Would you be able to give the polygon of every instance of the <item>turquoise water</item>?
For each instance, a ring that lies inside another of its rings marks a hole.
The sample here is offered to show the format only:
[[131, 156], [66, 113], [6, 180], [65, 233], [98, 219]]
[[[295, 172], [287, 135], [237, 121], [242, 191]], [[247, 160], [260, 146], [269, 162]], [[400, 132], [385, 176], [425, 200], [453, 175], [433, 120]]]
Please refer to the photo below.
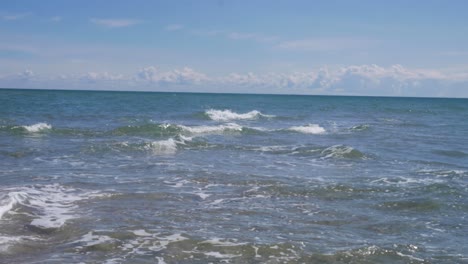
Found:
[[468, 263], [468, 116], [468, 99], [454, 99], [206, 94], [63, 91], [0, 90], [0, 263], [338, 263]]

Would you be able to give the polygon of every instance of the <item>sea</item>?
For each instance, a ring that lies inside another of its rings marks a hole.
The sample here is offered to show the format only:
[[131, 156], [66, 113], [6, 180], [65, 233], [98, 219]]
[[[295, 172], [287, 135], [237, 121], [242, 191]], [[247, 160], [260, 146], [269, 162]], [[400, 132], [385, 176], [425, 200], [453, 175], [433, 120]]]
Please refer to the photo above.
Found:
[[315, 263], [468, 263], [468, 99], [225, 94], [35, 90], [1, 89], [0, 94], [0, 263]]

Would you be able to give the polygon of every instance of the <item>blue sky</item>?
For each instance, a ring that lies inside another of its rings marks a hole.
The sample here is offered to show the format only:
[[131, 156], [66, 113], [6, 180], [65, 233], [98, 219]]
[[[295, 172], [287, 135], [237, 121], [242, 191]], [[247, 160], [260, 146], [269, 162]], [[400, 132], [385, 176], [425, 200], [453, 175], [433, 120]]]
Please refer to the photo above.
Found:
[[221, 1], [13, 1], [3, 0], [0, 4], [0, 87], [27, 88], [140, 90], [169, 91], [285, 93], [363, 95], [432, 96], [468, 97], [468, 1], [460, 1]]

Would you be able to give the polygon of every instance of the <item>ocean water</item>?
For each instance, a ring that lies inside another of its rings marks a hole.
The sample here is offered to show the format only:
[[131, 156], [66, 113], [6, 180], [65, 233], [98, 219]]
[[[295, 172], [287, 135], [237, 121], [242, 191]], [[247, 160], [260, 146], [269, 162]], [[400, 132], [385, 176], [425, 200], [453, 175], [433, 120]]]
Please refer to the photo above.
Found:
[[468, 263], [468, 99], [452, 99], [206, 94], [66, 91], [0, 90], [0, 263]]

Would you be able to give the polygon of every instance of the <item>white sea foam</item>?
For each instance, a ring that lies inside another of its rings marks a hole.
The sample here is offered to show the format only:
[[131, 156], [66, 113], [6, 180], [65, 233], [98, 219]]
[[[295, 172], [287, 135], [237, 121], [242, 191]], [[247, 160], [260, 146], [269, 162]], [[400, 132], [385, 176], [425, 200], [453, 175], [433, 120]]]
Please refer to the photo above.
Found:
[[265, 152], [278, 152], [287, 151], [291, 149], [289, 146], [279, 145], [276, 145], [272, 146], [262, 146], [255, 149], [256, 151]]
[[427, 185], [437, 183], [442, 183], [445, 181], [441, 179], [426, 178], [422, 178], [402, 177], [394, 177], [392, 178], [388, 177], [384, 177], [376, 180], [371, 181], [371, 183], [377, 184], [394, 185], [404, 185], [419, 184], [423, 184]]
[[194, 126], [192, 127], [181, 125], [178, 126], [183, 129], [186, 132], [192, 134], [220, 134], [226, 132], [238, 132], [242, 131], [242, 126], [239, 125], [234, 123], [229, 123], [225, 124], [216, 126]]
[[416, 171], [421, 174], [431, 175], [434, 175], [438, 177], [458, 176], [464, 176], [467, 172], [463, 170], [439, 170], [426, 169], [422, 170]]
[[27, 126], [20, 126], [25, 129], [29, 132], [34, 133], [39, 132], [45, 130], [51, 129], [53, 127], [49, 124], [45, 123], [39, 123], [35, 124]]
[[2, 219], [3, 215], [10, 211], [16, 204], [24, 202], [27, 198], [27, 197], [24, 193], [20, 192], [12, 191], [14, 192], [10, 192], [5, 195], [0, 196], [0, 219]]
[[256, 110], [241, 114], [234, 112], [230, 110], [220, 110], [212, 109], [205, 111], [205, 113], [211, 119], [215, 121], [221, 121], [242, 120], [252, 120], [257, 119], [260, 117], [265, 117], [270, 118], [275, 116], [273, 115], [266, 115]]
[[24, 242], [30, 241], [34, 241], [41, 240], [40, 238], [32, 236], [6, 236], [0, 235], [0, 252], [6, 252], [12, 245], [26, 243]]
[[77, 240], [71, 243], [78, 243], [81, 245], [77, 248], [87, 247], [115, 241], [115, 239], [105, 235], [101, 235], [93, 234], [92, 230], [91, 232], [88, 233], [82, 236], [81, 239]]
[[302, 126], [294, 126], [289, 128], [288, 130], [306, 134], [322, 134], [326, 132], [326, 130], [322, 127], [316, 124], [308, 124], [310, 125]]
[[204, 252], [203, 254], [210, 257], [221, 258], [221, 259], [228, 258], [233, 258], [242, 256], [243, 255], [226, 254], [225, 254], [218, 252]]
[[134, 230], [133, 233], [137, 236], [143, 236], [143, 237], [147, 236], [151, 236], [152, 234], [149, 233], [144, 230]]
[[198, 196], [203, 200], [204, 200], [210, 196], [212, 195], [210, 194], [209, 194], [202, 192], [195, 192], [194, 194]]
[[170, 138], [166, 140], [155, 141], [146, 143], [144, 147], [145, 149], [150, 151], [154, 153], [155, 154], [175, 154], [177, 150], [177, 143], [182, 143], [184, 142], [179, 142], [173, 139], [174, 138]]
[[180, 234], [174, 234], [164, 237], [160, 237], [156, 236], [156, 237], [159, 241], [156, 243], [153, 242], [153, 245], [147, 248], [150, 250], [155, 251], [159, 251], [165, 249], [170, 243], [182, 241], [189, 239], [185, 237]]
[[131, 232], [137, 236], [137, 237], [120, 246], [120, 248], [126, 253], [122, 254], [126, 257], [129, 257], [133, 255], [144, 255], [148, 253], [148, 251], [160, 251], [166, 249], [169, 244], [187, 240], [189, 239], [177, 233], [171, 235], [163, 236], [159, 233], [148, 233], [147, 231], [139, 229], [141, 230], [134, 230]]
[[343, 145], [334, 145], [332, 146], [327, 148], [321, 151], [322, 156], [323, 154], [323, 158], [364, 158], [364, 155], [360, 152], [356, 150], [352, 147]]
[[102, 195], [96, 192], [86, 192], [64, 187], [58, 184], [46, 185], [29, 187], [9, 188], [2, 191], [8, 193], [0, 197], [0, 213], [3, 218], [8, 213], [18, 205], [27, 208], [29, 212], [27, 214], [33, 217], [31, 225], [43, 228], [58, 228], [64, 225], [66, 221], [77, 217], [75, 211], [77, 207], [76, 202], [82, 200]]
[[230, 247], [246, 245], [248, 243], [239, 243], [228, 241], [224, 239], [218, 238], [211, 238], [211, 239], [200, 242], [200, 244], [210, 244], [215, 246], [224, 247]]
[[161, 264], [167, 264], [164, 260], [164, 258], [162, 257], [154, 257], [159, 261], [156, 263]]
[[211, 203], [209, 204], [213, 205], [216, 205], [221, 203], [225, 200], [223, 199], [217, 199]]

